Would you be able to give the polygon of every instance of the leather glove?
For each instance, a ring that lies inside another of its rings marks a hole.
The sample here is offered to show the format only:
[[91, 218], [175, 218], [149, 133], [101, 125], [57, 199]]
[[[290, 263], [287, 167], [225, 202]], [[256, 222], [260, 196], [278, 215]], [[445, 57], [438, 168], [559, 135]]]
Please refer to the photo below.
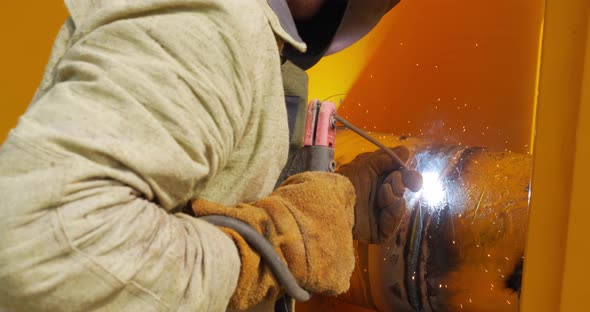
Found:
[[[385, 243], [392, 238], [406, 210], [406, 202], [403, 197], [406, 187], [415, 192], [420, 191], [422, 184], [422, 177], [417, 171], [402, 169], [402, 164], [398, 163], [382, 150], [360, 154], [349, 163], [340, 167], [337, 172], [349, 178], [355, 189], [357, 200], [355, 208], [355, 214], [354, 239], [370, 243]], [[409, 159], [410, 153], [406, 147], [400, 146], [392, 149], [404, 163]]]
[[[268, 197], [251, 204], [240, 204], [235, 207], [227, 207], [202, 200], [193, 201], [192, 208], [196, 216], [221, 215], [237, 219], [246, 223], [266, 238], [285, 262], [300, 286], [313, 293], [331, 295], [335, 296], [344, 292], [349, 288], [350, 279], [354, 266], [352, 229], [354, 221], [354, 189], [347, 179], [337, 174], [321, 172], [307, 172], [290, 177]], [[231, 237], [237, 245], [241, 260], [241, 270], [237, 288], [229, 304], [235, 309], [242, 310], [249, 309], [264, 300], [276, 300], [282, 292], [271, 271], [238, 233], [226, 228], [220, 228]]]

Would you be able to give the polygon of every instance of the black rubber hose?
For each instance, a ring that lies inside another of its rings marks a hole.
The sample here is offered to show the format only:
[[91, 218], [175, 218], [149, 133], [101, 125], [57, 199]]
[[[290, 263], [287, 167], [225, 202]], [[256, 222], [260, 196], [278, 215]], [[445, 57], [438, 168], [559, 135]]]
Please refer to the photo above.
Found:
[[311, 294], [299, 286], [296, 280], [286, 265], [274, 249], [272, 245], [260, 234], [247, 224], [239, 220], [225, 216], [219, 215], [211, 215], [198, 218], [214, 225], [228, 228], [233, 230], [240, 234], [248, 243], [262, 258], [271, 269], [276, 278], [285, 290], [287, 294], [297, 301], [302, 302], [309, 300], [311, 298]]

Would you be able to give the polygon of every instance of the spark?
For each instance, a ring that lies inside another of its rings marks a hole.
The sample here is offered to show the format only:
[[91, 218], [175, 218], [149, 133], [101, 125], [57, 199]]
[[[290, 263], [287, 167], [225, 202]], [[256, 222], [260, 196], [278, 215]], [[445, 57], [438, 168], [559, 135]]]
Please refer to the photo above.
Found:
[[[482, 200], [484, 196], [486, 189], [487, 185], [483, 190], [479, 198], [475, 211], [471, 224], [473, 224], [476, 219], [479, 209], [481, 205]], [[479, 246], [480, 245], [476, 246], [479, 247]]]

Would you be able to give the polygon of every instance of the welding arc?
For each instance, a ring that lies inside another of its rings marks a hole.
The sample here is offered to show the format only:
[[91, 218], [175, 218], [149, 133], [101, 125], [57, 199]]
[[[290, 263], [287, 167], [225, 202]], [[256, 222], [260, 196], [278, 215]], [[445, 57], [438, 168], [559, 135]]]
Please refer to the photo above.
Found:
[[372, 137], [362, 130], [358, 128], [337, 114], [335, 117], [337, 121], [341, 123], [351, 130], [378, 147], [384, 151], [396, 161], [403, 169], [410, 170], [406, 163], [401, 160], [398, 155], [389, 148], [384, 145]]

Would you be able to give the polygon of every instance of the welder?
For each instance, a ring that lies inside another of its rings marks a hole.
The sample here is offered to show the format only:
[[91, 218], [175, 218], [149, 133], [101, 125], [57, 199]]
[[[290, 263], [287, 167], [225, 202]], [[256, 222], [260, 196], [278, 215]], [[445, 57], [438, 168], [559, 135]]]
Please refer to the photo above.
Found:
[[[267, 264], [236, 231], [209, 223], [199, 217], [214, 215], [228, 216], [251, 226], [269, 242], [301, 287], [314, 294], [337, 295], [347, 290], [354, 263], [352, 239], [378, 243], [388, 241], [405, 210], [404, 187], [401, 165], [382, 152], [363, 155], [336, 173], [308, 172], [295, 175], [274, 188], [291, 151], [301, 143], [301, 112], [305, 112], [307, 80], [304, 70], [314, 65], [322, 56], [342, 50], [365, 35], [398, 1], [372, 0], [97, 0], [65, 0], [70, 15], [57, 36], [41, 85], [27, 110], [0, 150], [0, 308], [19, 311], [216, 311], [233, 310], [272, 311], [284, 291]], [[393, 149], [403, 161], [409, 157], [407, 148]]]

